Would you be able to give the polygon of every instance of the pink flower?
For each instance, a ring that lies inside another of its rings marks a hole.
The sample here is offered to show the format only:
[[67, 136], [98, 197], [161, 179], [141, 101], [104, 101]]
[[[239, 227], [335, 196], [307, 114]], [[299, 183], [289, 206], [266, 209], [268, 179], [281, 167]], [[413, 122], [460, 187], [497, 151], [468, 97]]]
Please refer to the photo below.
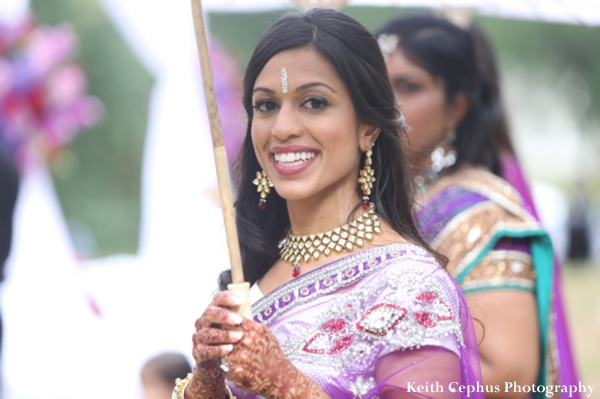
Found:
[[56, 27], [36, 26], [31, 19], [27, 19], [13, 27], [0, 26], [0, 145], [7, 146], [22, 167], [33, 159], [46, 158], [65, 145], [82, 130], [96, 124], [102, 112], [102, 106], [97, 99], [87, 94], [87, 79], [84, 71], [74, 60], [77, 41], [70, 27], [65, 25]]

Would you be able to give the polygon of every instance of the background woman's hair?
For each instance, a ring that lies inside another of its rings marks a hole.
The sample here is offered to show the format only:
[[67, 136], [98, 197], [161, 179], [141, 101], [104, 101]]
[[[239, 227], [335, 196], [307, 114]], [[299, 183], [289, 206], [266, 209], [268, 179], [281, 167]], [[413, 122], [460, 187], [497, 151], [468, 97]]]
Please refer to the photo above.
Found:
[[491, 60], [480, 60], [477, 47], [471, 32], [460, 28], [447, 20], [424, 14], [416, 14], [393, 19], [380, 28], [376, 35], [387, 34], [394, 34], [400, 37], [398, 46], [410, 60], [434, 76], [442, 79], [445, 86], [446, 103], [451, 103], [456, 97], [458, 93], [463, 92], [469, 100], [469, 110], [456, 128], [456, 139], [454, 143], [457, 153], [456, 168], [465, 163], [484, 166], [495, 174], [500, 174], [500, 164], [498, 146], [491, 133], [498, 127], [499, 118], [503, 117], [495, 70], [487, 73], [480, 68], [487, 66]]
[[474, 45], [482, 84], [486, 85], [491, 94], [490, 97], [490, 113], [492, 127], [491, 134], [500, 152], [505, 151], [514, 156], [516, 155], [512, 143], [507, 119], [504, 107], [502, 101], [502, 97], [500, 87], [500, 79], [497, 62], [494, 52], [493, 47], [484, 31], [477, 24], [472, 23], [469, 29]]
[[[373, 166], [377, 178], [370, 197], [377, 207], [377, 211], [396, 231], [407, 239], [427, 249], [443, 262], [444, 258], [432, 251], [419, 234], [412, 217], [413, 195], [413, 181], [407, 156], [404, 150], [405, 132], [400, 115], [395, 106], [394, 94], [389, 81], [384, 61], [376, 40], [370, 32], [354, 19], [337, 11], [315, 8], [304, 12], [284, 15], [261, 38], [248, 64], [244, 80], [243, 104], [246, 110], [248, 119], [246, 137], [241, 149], [236, 177], [237, 197], [235, 202], [236, 216], [245, 279], [252, 284], [259, 280], [279, 258], [278, 244], [290, 226], [286, 202], [274, 189], [267, 198], [267, 210], [261, 211], [257, 208], [259, 197], [252, 182], [257, 171], [261, 170], [252, 145], [251, 130], [253, 117], [252, 92], [256, 80], [266, 63], [276, 54], [285, 50], [309, 46], [330, 61], [348, 90], [358, 120], [380, 128], [381, 132], [373, 149]], [[232, 280], [225, 272], [219, 280], [221, 290]]]

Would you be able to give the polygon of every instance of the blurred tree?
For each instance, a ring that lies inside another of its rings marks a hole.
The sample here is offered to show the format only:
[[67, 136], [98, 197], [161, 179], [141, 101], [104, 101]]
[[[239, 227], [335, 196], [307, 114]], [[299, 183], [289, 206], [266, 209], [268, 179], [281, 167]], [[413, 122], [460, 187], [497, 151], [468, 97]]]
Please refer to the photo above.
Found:
[[501, 59], [519, 60], [534, 70], [551, 67], [554, 71], [562, 71], [572, 68], [576, 69], [585, 82], [589, 89], [590, 100], [584, 111], [586, 117], [597, 116], [600, 112], [600, 51], [600, 27], [594, 27], [575, 25], [491, 18], [478, 18], [478, 22], [484, 27], [496, 48], [500, 50], [499, 54]]
[[[89, 81], [89, 91], [103, 102], [105, 108], [103, 118], [96, 127], [78, 136], [71, 144], [68, 149], [57, 157], [51, 165], [57, 190], [65, 215], [72, 226], [87, 226], [71, 233], [80, 234], [90, 230], [95, 242], [84, 256], [101, 256], [113, 253], [133, 253], [137, 250], [140, 218], [140, 183], [142, 154], [147, 122], [147, 105], [153, 83], [153, 79], [110, 23], [96, 0], [32, 0], [31, 5], [34, 13], [41, 23], [51, 24], [70, 23], [80, 40], [79, 59], [86, 71]], [[76, 243], [80, 241], [80, 237], [74, 237]]]

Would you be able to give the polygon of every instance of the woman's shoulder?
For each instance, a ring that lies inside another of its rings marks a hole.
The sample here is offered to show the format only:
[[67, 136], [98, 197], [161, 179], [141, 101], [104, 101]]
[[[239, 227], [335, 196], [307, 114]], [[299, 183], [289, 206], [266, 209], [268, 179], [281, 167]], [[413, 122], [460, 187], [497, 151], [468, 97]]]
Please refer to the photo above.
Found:
[[482, 167], [466, 166], [442, 178], [426, 190], [423, 196], [425, 200], [435, 198], [442, 198], [450, 196], [455, 197], [482, 197], [497, 204], [501, 208], [513, 213], [517, 214], [525, 219], [533, 218], [523, 208], [523, 200], [518, 191], [510, 183], [486, 169]]
[[538, 221], [523, 208], [521, 199], [516, 190], [504, 180], [481, 168], [464, 168], [442, 179], [428, 191], [426, 198], [422, 198], [422, 208], [417, 211], [417, 219], [422, 233], [433, 248], [449, 258], [448, 270], [452, 276], [461, 281], [473, 266], [479, 263], [502, 237], [529, 237], [538, 236], [543, 230]]
[[419, 345], [424, 345], [427, 340], [437, 338], [451, 331], [462, 343], [461, 320], [458, 316], [462, 313], [465, 301], [461, 290], [449, 274], [422, 248], [414, 246], [416, 252], [422, 253], [422, 258], [400, 256], [394, 260], [390, 260], [371, 281], [365, 280], [361, 287], [357, 287], [359, 291], [364, 290], [363, 297], [370, 299], [363, 307], [363, 316], [364, 320], [370, 320], [372, 313], [394, 310], [402, 312], [406, 317], [406, 321], [412, 330], [421, 332], [418, 334], [422, 340], [425, 336], [420, 333], [430, 336], [423, 341], [417, 340]]
[[421, 247], [416, 245], [411, 244], [404, 248], [409, 248], [413, 256], [400, 256], [393, 258], [380, 270], [379, 279], [386, 282], [383, 284], [389, 285], [394, 281], [401, 281], [403, 285], [407, 284], [412, 287], [418, 290], [420, 285], [422, 290], [426, 290], [426, 287], [439, 287], [451, 294], [458, 290], [452, 278], [447, 272], [436, 260], [431, 254]]
[[388, 252], [387, 259], [388, 261], [380, 271], [381, 275], [400, 275], [413, 274], [437, 276], [442, 276], [446, 275], [445, 270], [427, 250], [415, 244], [410, 244], [405, 244], [386, 246], [384, 251]]
[[539, 224], [535, 218], [524, 209], [522, 200], [516, 189], [499, 177], [482, 168], [465, 168], [443, 178], [420, 195], [417, 201], [416, 218], [424, 238], [435, 247], [439, 241], [452, 234], [457, 235], [455, 241], [472, 242], [478, 239], [483, 233], [482, 229], [493, 230], [502, 225], [512, 228], [539, 229]]

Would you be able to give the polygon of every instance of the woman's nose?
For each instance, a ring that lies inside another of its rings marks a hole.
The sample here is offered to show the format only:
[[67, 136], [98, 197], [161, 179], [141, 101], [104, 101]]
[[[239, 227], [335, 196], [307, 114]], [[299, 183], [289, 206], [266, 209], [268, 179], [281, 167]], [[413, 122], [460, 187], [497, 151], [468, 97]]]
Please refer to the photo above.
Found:
[[272, 135], [281, 141], [286, 141], [293, 137], [301, 136], [304, 129], [300, 119], [300, 116], [297, 109], [291, 105], [283, 104], [277, 115], [275, 124], [273, 126], [272, 131]]

